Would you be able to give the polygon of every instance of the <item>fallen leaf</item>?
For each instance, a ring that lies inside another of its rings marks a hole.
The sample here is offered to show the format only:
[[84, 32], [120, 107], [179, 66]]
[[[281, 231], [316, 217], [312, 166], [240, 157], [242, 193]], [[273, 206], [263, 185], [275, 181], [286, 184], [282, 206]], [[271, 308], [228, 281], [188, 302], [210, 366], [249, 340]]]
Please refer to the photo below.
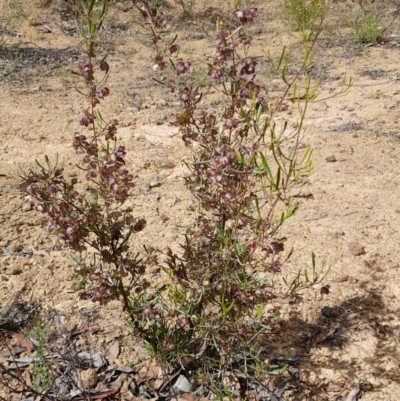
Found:
[[115, 361], [119, 354], [120, 349], [118, 340], [115, 342], [114, 342], [112, 346], [111, 346], [107, 355], [106, 358], [110, 365], [113, 365]]
[[21, 394], [19, 393], [13, 393], [11, 394], [10, 395], [10, 401], [19, 401], [21, 398]]
[[183, 394], [181, 398], [186, 401], [196, 401], [198, 400], [198, 396], [195, 393], [191, 392], [192, 393]]
[[323, 342], [335, 333], [336, 329], [333, 329], [329, 331], [322, 329], [315, 338], [314, 340], [314, 344], [317, 344]]
[[26, 351], [26, 348], [24, 347], [15, 346], [8, 350], [4, 351], [0, 353], [0, 356], [7, 357], [13, 355], [17, 355], [22, 353]]
[[123, 383], [121, 389], [120, 388], [121, 401], [125, 400], [128, 401], [136, 401], [137, 399], [133, 394], [131, 391], [130, 386], [132, 383], [128, 380], [123, 380]]
[[147, 382], [151, 380], [158, 379], [162, 378], [163, 374], [162, 373], [162, 369], [161, 367], [157, 365], [153, 365], [144, 372], [139, 372], [139, 376], [137, 380], [136, 384], [139, 385], [145, 382]]
[[26, 351], [27, 355], [31, 355], [35, 347], [24, 335], [18, 333], [14, 333], [12, 336], [17, 342], [20, 346], [26, 348]]
[[25, 380], [25, 384], [26, 384], [28, 388], [30, 388], [32, 387], [32, 383], [31, 376], [29, 370], [24, 370], [22, 374], [23, 379]]
[[349, 276], [344, 276], [333, 280], [333, 282], [339, 283], [348, 281], [349, 280]]
[[33, 362], [33, 358], [25, 358], [23, 359], [8, 359], [13, 361], [8, 367], [8, 369], [15, 369], [28, 366]]
[[295, 301], [297, 301], [295, 297], [275, 297], [277, 298], [273, 298], [273, 302], [274, 301], [284, 304], [293, 304], [298, 303]]
[[341, 385], [337, 385], [332, 383], [327, 386], [326, 391], [331, 392], [338, 392], [342, 390], [343, 388], [343, 386]]
[[356, 401], [358, 397], [358, 396], [361, 391], [359, 388], [356, 388], [351, 390], [347, 398], [346, 397], [346, 401]]
[[84, 332], [85, 331], [89, 331], [90, 327], [89, 328], [89, 323], [87, 319], [82, 317], [81, 315], [81, 319]]
[[79, 396], [73, 399], [78, 400], [96, 400], [106, 398], [116, 393], [119, 390], [111, 390], [109, 391], [104, 392], [97, 394], [90, 394], [87, 396]]

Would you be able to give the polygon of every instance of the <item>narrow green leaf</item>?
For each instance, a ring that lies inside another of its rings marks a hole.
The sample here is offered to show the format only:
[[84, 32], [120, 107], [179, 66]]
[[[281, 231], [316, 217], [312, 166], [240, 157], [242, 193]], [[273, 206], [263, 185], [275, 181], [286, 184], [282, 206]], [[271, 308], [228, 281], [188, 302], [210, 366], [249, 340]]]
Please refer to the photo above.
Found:
[[282, 368], [273, 370], [274, 371], [267, 372], [272, 375], [279, 376], [287, 372], [288, 366], [289, 365], [284, 365]]
[[286, 51], [286, 46], [284, 46], [281, 53], [280, 59], [277, 66], [277, 70], [279, 70], [283, 61]]

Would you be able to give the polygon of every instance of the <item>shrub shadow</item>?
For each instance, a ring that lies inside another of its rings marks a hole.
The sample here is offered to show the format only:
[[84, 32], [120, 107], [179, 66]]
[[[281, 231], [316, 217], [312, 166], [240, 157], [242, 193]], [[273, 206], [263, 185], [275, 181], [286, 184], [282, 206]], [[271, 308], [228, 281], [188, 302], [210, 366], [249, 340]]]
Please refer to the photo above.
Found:
[[[392, 322], [393, 309], [386, 305], [380, 292], [360, 287], [360, 292], [366, 294], [344, 300], [338, 305], [333, 307], [323, 306], [311, 324], [304, 320], [297, 311], [291, 312], [288, 319], [279, 322], [279, 332], [273, 333], [269, 340], [269, 344], [274, 344], [269, 351], [273, 353], [279, 350], [279, 358], [274, 360], [281, 364], [286, 363], [290, 364], [289, 373], [291, 377], [290, 382], [295, 388], [293, 396], [295, 400], [312, 399], [325, 400], [340, 399], [353, 388], [358, 386], [362, 391], [381, 391], [367, 382], [372, 378], [383, 378], [387, 381], [399, 383], [400, 375], [400, 358], [396, 356], [398, 349], [396, 340], [400, 329], [399, 323]], [[325, 380], [310, 380], [310, 374], [322, 378], [324, 371], [331, 371], [336, 376]], [[335, 385], [340, 375], [338, 392], [327, 392], [329, 384]], [[286, 334], [282, 343], [282, 333]]]
[[[56, 69], [70, 65], [76, 62], [81, 52], [77, 48], [69, 47], [62, 49], [31, 47], [24, 47], [15, 45], [13, 46], [0, 46], [0, 80], [12, 81], [14, 83], [25, 83], [33, 80], [38, 75], [42, 78], [52, 76]], [[38, 67], [41, 70], [38, 72]]]

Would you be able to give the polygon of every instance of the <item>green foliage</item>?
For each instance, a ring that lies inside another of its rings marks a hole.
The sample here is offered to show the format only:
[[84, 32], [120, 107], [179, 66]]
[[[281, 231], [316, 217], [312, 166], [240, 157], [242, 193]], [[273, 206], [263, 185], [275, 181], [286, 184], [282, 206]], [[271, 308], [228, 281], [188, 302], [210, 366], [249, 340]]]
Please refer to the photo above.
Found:
[[382, 34], [381, 26], [381, 22], [378, 16], [374, 15], [363, 15], [358, 18], [352, 19], [352, 28], [353, 36], [355, 43], [359, 45], [371, 43], [374, 43], [381, 38]]
[[[99, 42], [109, 4], [109, 0], [78, 0], [78, 11], [86, 23], [79, 31], [84, 41], [86, 59], [73, 74], [84, 84], [80, 92], [88, 102], [87, 107], [83, 109], [80, 124], [80, 131], [73, 134], [72, 143], [77, 156], [77, 167], [86, 173], [85, 178], [78, 184], [78, 179], [69, 179], [64, 176], [64, 167], [58, 163], [57, 157], [53, 163], [47, 155], [43, 161], [36, 161], [35, 168], [22, 175], [23, 180], [22, 187], [35, 203], [35, 209], [45, 214], [49, 222], [48, 230], [58, 236], [58, 247], [69, 247], [76, 262], [76, 271], [82, 291], [80, 296], [104, 303], [112, 299], [122, 299], [126, 310], [128, 310], [130, 292], [138, 287], [142, 290], [145, 285], [143, 280], [144, 266], [139, 255], [130, 251], [130, 239], [136, 233], [144, 229], [147, 222], [143, 219], [134, 219], [132, 209], [124, 205], [134, 184], [133, 177], [125, 167], [125, 147], [120, 145], [117, 138], [117, 120], [107, 121], [103, 118], [99, 105], [110, 95], [110, 90], [106, 85], [110, 68], [105, 56], [100, 53]], [[85, 129], [90, 131], [90, 136], [83, 133]]]
[[[319, 80], [315, 81], [306, 74], [313, 62], [313, 51], [319, 32], [304, 31], [304, 61], [294, 75], [284, 48], [278, 61], [270, 60], [271, 70], [285, 83], [286, 89], [274, 98], [257, 80], [258, 59], [248, 57], [250, 43], [245, 26], [254, 20], [256, 9], [234, 11], [234, 21], [217, 33], [215, 59], [208, 63], [208, 76], [215, 93], [220, 93], [220, 108], [209, 111], [200, 106], [207, 103], [207, 93], [201, 91], [197, 79], [192, 79], [193, 85], [188, 85], [188, 79], [180, 76], [190, 74], [196, 78], [196, 71], [190, 72], [191, 63], [179, 57], [173, 58], [180, 48], [174, 41], [163, 41], [158, 32], [159, 27], [151, 9], [146, 9], [156, 50], [155, 64], [169, 76], [168, 86], [182, 101], [182, 109], [175, 117], [186, 145], [192, 149], [192, 159], [185, 162], [190, 172], [185, 180], [196, 206], [196, 219], [186, 233], [181, 252], [177, 254], [168, 249], [165, 272], [171, 279], [166, 293], [159, 293], [151, 306], [145, 309], [135, 308], [135, 314], [140, 320], [139, 328], [148, 348], [163, 366], [173, 366], [196, 372], [197, 377], [204, 380], [217, 398], [235, 396], [234, 385], [237, 371], [245, 377], [257, 377], [264, 370], [263, 360], [267, 357], [260, 341], [268, 332], [270, 320], [274, 318], [265, 312], [274, 291], [270, 277], [281, 272], [291, 252], [283, 256], [286, 239], [279, 236], [280, 228], [296, 213], [297, 207], [292, 201], [290, 191], [300, 180], [313, 172], [312, 149], [299, 147], [305, 135], [304, 120], [308, 105], [316, 98]], [[294, 128], [279, 118], [281, 105], [289, 100], [298, 106], [298, 121]], [[317, 270], [313, 256], [311, 277], [307, 274], [300, 274], [290, 289], [291, 294], [302, 286], [317, 283], [322, 276]], [[283, 368], [272, 373], [276, 375], [285, 373]]]
[[51, 370], [50, 361], [47, 356], [48, 352], [47, 339], [47, 333], [45, 325], [39, 316], [35, 316], [34, 321], [34, 326], [33, 335], [36, 339], [37, 343], [36, 351], [35, 355], [33, 359], [33, 367], [32, 371], [34, 379], [33, 388], [39, 390], [45, 390], [49, 389], [52, 385], [54, 380], [54, 376]]
[[283, 13], [284, 21], [290, 25], [293, 29], [299, 31], [310, 30], [314, 30], [321, 22], [325, 18], [326, 8], [325, 0], [285, 0]]
[[200, 87], [206, 87], [209, 83], [209, 79], [207, 75], [202, 71], [198, 69], [194, 69], [196, 70], [193, 70], [193, 75], [195, 86]]
[[[80, 132], [74, 132], [73, 145], [78, 157], [78, 168], [86, 173], [86, 182], [64, 178], [64, 168], [47, 158], [27, 174], [23, 174], [23, 188], [35, 203], [35, 209], [47, 215], [50, 231], [58, 235], [59, 245], [69, 247], [74, 254], [77, 274], [81, 281], [82, 296], [103, 303], [113, 299], [122, 300], [135, 336], [142, 339], [148, 351], [166, 368], [182, 369], [194, 372], [218, 398], [237, 396], [236, 384], [239, 378], [264, 377], [267, 356], [262, 340], [268, 334], [270, 321], [277, 315], [267, 315], [268, 302], [276, 296], [270, 276], [281, 273], [291, 253], [285, 250], [286, 238], [280, 235], [281, 228], [298, 210], [290, 194], [298, 183], [313, 172], [312, 148], [302, 146], [307, 130], [303, 127], [308, 106], [316, 97], [319, 82], [306, 74], [313, 62], [313, 49], [320, 33], [314, 29], [323, 16], [323, 5], [316, 0], [309, 2], [290, 0], [303, 8], [300, 26], [305, 44], [303, 64], [293, 73], [284, 48], [277, 62], [270, 59], [271, 70], [286, 84], [282, 93], [273, 95], [257, 78], [259, 59], [249, 56], [251, 40], [245, 28], [256, 18], [257, 9], [234, 10], [232, 21], [217, 33], [214, 59], [210, 62], [204, 60], [204, 68], [208, 68], [207, 77], [195, 71], [189, 79], [191, 63], [178, 56], [179, 45], [166, 34], [166, 19], [158, 7], [161, 3], [144, 2], [141, 11], [156, 48], [154, 63], [169, 76], [166, 85], [181, 101], [181, 109], [177, 112], [175, 124], [179, 127], [184, 142], [192, 151], [192, 157], [186, 162], [189, 172], [185, 180], [195, 205], [196, 217], [184, 236], [179, 254], [167, 248], [162, 267], [168, 277], [164, 289], [151, 294], [145, 276], [147, 266], [159, 264], [150, 249], [144, 249], [145, 258], [129, 251], [134, 234], [144, 229], [147, 221], [134, 219], [132, 209], [124, 206], [134, 185], [133, 176], [124, 168], [126, 151], [117, 141], [117, 121], [104, 121], [99, 106], [111, 92], [106, 85], [110, 67], [100, 50], [101, 32], [108, 9], [108, 0], [79, 0], [79, 12], [87, 24], [79, 30], [84, 42], [86, 59], [74, 73], [84, 84], [83, 94], [89, 103], [82, 113]], [[49, 372], [46, 368], [44, 326], [38, 321], [39, 344], [37, 373], [41, 387], [48, 385]], [[291, 294], [301, 287], [301, 280], [310, 285], [318, 284], [324, 276], [319, 273], [313, 256], [311, 273], [300, 275], [288, 286]], [[297, 105], [298, 117], [296, 126], [289, 126], [280, 113], [283, 104], [289, 101]], [[206, 80], [211, 82], [222, 106], [211, 110], [204, 106], [210, 91], [202, 90]], [[192, 12], [193, 1], [180, 3]], [[271, 372], [275, 377], [285, 373], [283, 368]]]
[[196, 0], [178, 0], [183, 12], [182, 15], [182, 20], [184, 21], [188, 21], [193, 19], [193, 8], [195, 1]]

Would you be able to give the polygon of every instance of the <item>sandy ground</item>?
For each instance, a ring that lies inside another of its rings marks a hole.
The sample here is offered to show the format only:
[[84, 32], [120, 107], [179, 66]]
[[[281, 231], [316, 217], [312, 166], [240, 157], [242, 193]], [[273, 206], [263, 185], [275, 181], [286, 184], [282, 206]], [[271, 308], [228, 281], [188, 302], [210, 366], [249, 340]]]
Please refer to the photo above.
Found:
[[[298, 191], [296, 199], [301, 206], [299, 213], [287, 223], [284, 232], [295, 251], [282, 275], [289, 280], [299, 272], [310, 268], [312, 251], [316, 254], [318, 267], [321, 271], [332, 266], [325, 283], [330, 285], [331, 294], [322, 300], [317, 287], [302, 291], [303, 302], [296, 305], [281, 304], [280, 332], [272, 333], [270, 346], [274, 353], [301, 356], [297, 371], [302, 389], [286, 397], [293, 400], [336, 400], [338, 395], [347, 396], [360, 380], [367, 382], [362, 400], [400, 400], [400, 258], [397, 248], [400, 237], [400, 150], [398, 125], [400, 90], [398, 19], [384, 34], [389, 39], [384, 44], [355, 49], [346, 26], [339, 30], [336, 25], [343, 10], [358, 11], [356, 3], [334, 3], [329, 27], [318, 44], [315, 54], [315, 75], [322, 73], [319, 100], [312, 104], [307, 115], [307, 125], [311, 128], [306, 140], [313, 148], [317, 170]], [[117, 302], [104, 308], [79, 299], [73, 288], [72, 262], [68, 251], [49, 251], [53, 238], [42, 229], [42, 219], [18, 191], [19, 167], [29, 169], [35, 159], [58, 153], [61, 162], [74, 173], [74, 154], [67, 126], [76, 129], [83, 100], [74, 89], [74, 82], [68, 72], [81, 57], [79, 42], [68, 14], [63, 21], [59, 3], [43, 9], [34, 0], [29, 6], [22, 2], [2, 0], [0, 18], [3, 36], [8, 41], [0, 56], [0, 246], [3, 251], [35, 250], [32, 257], [13, 256], [0, 259], [0, 306], [16, 300], [39, 299], [43, 307], [64, 312], [64, 324], [72, 330], [79, 322], [79, 311], [95, 310], [97, 318], [93, 322], [96, 349], [104, 349], [118, 339], [121, 343], [121, 353], [117, 362], [127, 364], [136, 358], [120, 306]], [[113, 8], [113, 25], [108, 36], [111, 94], [105, 114], [120, 121], [120, 137], [128, 152], [128, 166], [136, 176], [137, 184], [131, 202], [135, 215], [147, 219], [147, 228], [139, 235], [139, 242], [161, 248], [177, 246], [192, 217], [189, 196], [181, 178], [184, 173], [183, 160], [190, 155], [170, 123], [179, 105], [173, 95], [151, 80], [151, 50], [146, 44], [146, 38], [132, 22], [133, 9], [129, 1], [120, 1]], [[287, 43], [294, 62], [300, 61], [295, 52], [300, 37], [279, 21], [278, 7], [273, 1], [252, 1], [261, 10], [255, 38], [255, 50], [278, 52], [281, 45]], [[178, 29], [184, 52], [198, 60], [212, 53], [212, 40], [204, 32], [215, 33], [214, 17], [227, 10], [227, 4], [214, 0], [209, 7], [197, 5], [200, 17]], [[345, 96], [329, 98], [339, 87], [344, 73], [357, 79], [352, 88]], [[321, 343], [312, 345], [311, 337], [334, 329], [334, 334]], [[294, 121], [295, 107], [289, 103], [281, 117]], [[265, 81], [279, 91], [280, 84], [264, 68]], [[394, 5], [384, 2], [387, 6], [385, 17], [390, 23]]]

